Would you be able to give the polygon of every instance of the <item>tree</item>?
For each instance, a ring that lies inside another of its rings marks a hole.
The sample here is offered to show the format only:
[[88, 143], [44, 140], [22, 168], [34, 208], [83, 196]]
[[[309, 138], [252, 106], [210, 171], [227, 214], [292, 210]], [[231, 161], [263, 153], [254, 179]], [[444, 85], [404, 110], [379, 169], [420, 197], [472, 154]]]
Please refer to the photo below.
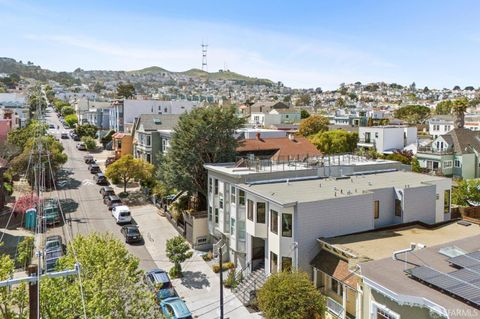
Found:
[[367, 126], [369, 127], [374, 126], [374, 122], [372, 117], [369, 117], [367, 122]]
[[81, 141], [86, 144], [85, 145], [87, 149], [87, 150], [91, 151], [97, 148], [96, 140], [89, 136], [85, 136], [81, 138]]
[[75, 134], [77, 134], [80, 138], [85, 137], [97, 138], [96, 137], [96, 136], [98, 129], [95, 125], [89, 124], [85, 124], [83, 125], [78, 125], [74, 130]]
[[299, 133], [303, 136], [309, 136], [315, 134], [319, 132], [328, 130], [329, 121], [328, 118], [324, 117], [325, 116], [314, 115], [302, 120], [299, 127]]
[[170, 188], [186, 191], [199, 196], [200, 208], [205, 206], [207, 194], [207, 174], [203, 164], [210, 163], [219, 163], [232, 161], [235, 159], [238, 142], [233, 133], [243, 125], [244, 119], [236, 116], [234, 108], [211, 108], [197, 108], [190, 112], [181, 115], [173, 134], [169, 150], [159, 165], [159, 176], [163, 183]]
[[452, 203], [457, 205], [464, 206], [469, 205], [469, 202], [473, 202], [480, 203], [480, 179], [471, 179], [467, 180], [461, 180], [457, 182], [457, 186], [453, 188], [452, 195]]
[[34, 88], [28, 100], [29, 110], [31, 115], [32, 115], [31, 119], [39, 106], [41, 110], [45, 110], [47, 106], [47, 102], [42, 94], [38, 88]]
[[335, 107], [338, 109], [339, 108], [344, 108], [346, 105], [345, 100], [341, 97], [337, 99], [335, 103]]
[[107, 88], [105, 86], [104, 84], [100, 82], [96, 82], [93, 88], [94, 92], [98, 94], [103, 90]]
[[71, 128], [73, 128], [78, 122], [78, 118], [76, 114], [70, 114], [65, 117], [65, 121], [67, 125]]
[[181, 277], [182, 275], [181, 263], [192, 257], [193, 253], [190, 249], [190, 247], [186, 241], [182, 236], [176, 236], [166, 241], [166, 254], [170, 261], [170, 262], [174, 263], [174, 267], [169, 271], [170, 276], [174, 278]]
[[283, 98], [283, 102], [288, 103], [292, 102], [291, 101], [291, 95], [287, 95]]
[[411, 168], [412, 172], [416, 172], [418, 173], [422, 172], [422, 169], [417, 158], [413, 156], [410, 164], [411, 164]]
[[39, 136], [45, 134], [47, 130], [47, 126], [33, 119], [26, 127], [22, 128], [18, 128], [9, 132], [7, 136], [7, 142], [10, 144], [15, 146], [21, 150], [19, 151], [23, 151], [26, 145], [28, 140], [35, 136]]
[[70, 106], [70, 104], [69, 103], [57, 98], [56, 97], [53, 101], [53, 105], [56, 111], [60, 113], [62, 112], [63, 107]]
[[343, 131], [345, 130], [336, 130], [332, 131], [320, 132], [310, 137], [310, 140], [322, 153], [327, 154], [352, 153], [355, 149], [358, 141], [358, 133]]
[[[10, 287], [0, 287], [0, 318], [27, 318], [28, 312], [28, 292], [26, 283], [19, 284], [21, 285]], [[8, 255], [0, 255], [0, 282], [11, 278], [12, 275], [15, 271], [15, 261]]]
[[323, 317], [325, 310], [325, 299], [317, 289], [313, 286], [306, 273], [300, 272], [281, 272], [269, 276], [262, 288], [258, 291], [257, 298], [259, 307], [267, 319], [293, 319], [316, 318]]
[[301, 111], [301, 119], [304, 119], [309, 117], [310, 115], [310, 114], [307, 110], [303, 109]]
[[[77, 259], [81, 266], [81, 281], [85, 302], [87, 318], [144, 318], [151, 319], [160, 317], [158, 306], [155, 302], [154, 293], [149, 290], [143, 281], [143, 271], [139, 269], [139, 259], [131, 254], [127, 249], [124, 244], [110, 234], [102, 234], [94, 233], [87, 235], [78, 235], [69, 243], [66, 255], [57, 262], [57, 270], [73, 269]], [[80, 286], [78, 275], [58, 278], [42, 278], [40, 297], [41, 317], [46, 319], [63, 318], [78, 318], [83, 317], [83, 311]]]
[[457, 85], [452, 88], [454, 89], [452, 90], [457, 91], [461, 90], [460, 86]]
[[64, 106], [63, 108], [62, 106], [61, 114], [65, 117], [67, 116], [75, 113], [75, 109], [73, 107], [69, 106]]
[[126, 192], [126, 188], [128, 183], [133, 180], [142, 180], [147, 178], [153, 175], [154, 171], [154, 166], [151, 164], [141, 159], [134, 159], [132, 155], [128, 154], [121, 157], [121, 158], [110, 165], [108, 167], [105, 174], [109, 179], [116, 180], [120, 180], [123, 184], [124, 188], [124, 192]]
[[118, 97], [122, 97], [126, 99], [133, 97], [134, 94], [135, 96], [135, 86], [134, 88], [133, 84], [127, 83], [128, 84], [120, 83], [119, 84], [117, 87], [117, 91], [116, 93]]
[[453, 104], [451, 100], [445, 100], [438, 103], [435, 108], [435, 113], [438, 115], [446, 115], [451, 113], [452, 107]]
[[15, 206], [15, 212], [23, 214], [27, 209], [34, 208], [38, 205], [40, 201], [38, 197], [35, 193], [32, 192], [30, 193], [22, 196], [17, 199], [14, 206]]
[[422, 124], [430, 115], [430, 110], [428, 107], [420, 105], [408, 105], [397, 109], [394, 113], [396, 118], [403, 120], [410, 124]]

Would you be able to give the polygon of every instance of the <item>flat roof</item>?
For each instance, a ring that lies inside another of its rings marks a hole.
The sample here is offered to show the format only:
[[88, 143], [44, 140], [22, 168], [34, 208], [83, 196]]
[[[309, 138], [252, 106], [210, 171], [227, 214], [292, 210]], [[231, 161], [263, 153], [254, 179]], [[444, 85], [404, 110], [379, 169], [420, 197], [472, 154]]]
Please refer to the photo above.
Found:
[[[380, 259], [359, 264], [361, 272], [365, 282], [367, 279], [382, 287], [386, 288], [390, 291], [401, 295], [422, 297], [444, 308], [448, 311], [450, 319], [463, 318], [467, 317], [468, 313], [472, 314], [472, 318], [477, 316], [479, 310], [458, 299], [428, 285], [411, 278], [406, 272], [406, 270], [420, 266], [428, 266], [440, 272], [448, 273], [457, 270], [447, 261], [450, 257], [440, 254], [439, 250], [446, 247], [456, 247], [468, 253], [480, 250], [480, 235], [474, 235], [459, 240], [449, 241], [445, 240], [445, 243], [408, 253], [406, 259], [404, 254], [399, 255], [400, 260], [396, 260], [391, 257]], [[467, 229], [472, 228], [479, 229], [479, 225], [472, 225], [467, 227], [463, 227], [461, 232], [467, 231]]]
[[[205, 164], [204, 166], [207, 170], [216, 171], [225, 174], [236, 176], [241, 176], [253, 174], [285, 171], [316, 170], [320, 166], [312, 166], [312, 164], [307, 161], [297, 160], [283, 160], [275, 161], [263, 160], [265, 161], [260, 161], [262, 165], [253, 165], [250, 167], [236, 167], [234, 163]], [[398, 163], [395, 161], [380, 159], [369, 159], [360, 156], [347, 154], [348, 155], [316, 156], [309, 159], [323, 163], [323, 167], [347, 165], [348, 166], [363, 166], [390, 163]], [[263, 165], [266, 161], [270, 165]], [[255, 163], [254, 159], [251, 163]]]
[[349, 235], [319, 239], [326, 242], [334, 247], [354, 255], [362, 259], [376, 260], [393, 256], [392, 252], [408, 248], [411, 243], [420, 243], [426, 245], [427, 247], [442, 244], [476, 235], [480, 235], [480, 225], [473, 224], [467, 227], [460, 225], [455, 221], [450, 223], [441, 225], [433, 228], [424, 226], [417, 224], [404, 227], [392, 228]]
[[311, 202], [329, 199], [361, 195], [371, 190], [392, 187], [402, 188], [426, 186], [430, 182], [445, 180], [445, 178], [404, 171], [395, 171], [374, 174], [353, 176], [342, 179], [320, 178], [305, 180], [271, 183], [267, 182], [263, 183], [241, 184], [239, 186], [248, 191], [269, 199], [283, 205], [298, 202]]

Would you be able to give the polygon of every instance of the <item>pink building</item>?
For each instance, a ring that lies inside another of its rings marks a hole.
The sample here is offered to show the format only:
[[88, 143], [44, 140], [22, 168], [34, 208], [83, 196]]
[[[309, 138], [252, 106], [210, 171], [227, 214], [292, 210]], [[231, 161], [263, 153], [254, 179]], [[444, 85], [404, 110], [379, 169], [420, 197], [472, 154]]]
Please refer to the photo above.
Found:
[[8, 132], [10, 131], [11, 127], [11, 120], [9, 119], [0, 119], [0, 143], [2, 143], [6, 141]]

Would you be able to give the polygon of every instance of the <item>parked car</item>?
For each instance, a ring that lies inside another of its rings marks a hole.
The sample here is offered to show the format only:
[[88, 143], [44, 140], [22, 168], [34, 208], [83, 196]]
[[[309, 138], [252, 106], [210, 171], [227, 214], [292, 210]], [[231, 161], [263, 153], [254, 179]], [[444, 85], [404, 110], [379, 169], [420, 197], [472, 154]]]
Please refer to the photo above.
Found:
[[84, 162], [88, 164], [91, 164], [95, 162], [94, 158], [93, 156], [89, 154], [90, 155], [85, 155], [84, 158]]
[[114, 157], [108, 157], [105, 162], [106, 167], [110, 165], [111, 164], [116, 161], [116, 158]]
[[61, 139], [69, 139], [68, 133], [64, 132], [62, 133], [61, 134]]
[[76, 134], [72, 134], [71, 136], [74, 141], [80, 141], [81, 140], [79, 136]]
[[49, 129], [54, 129], [57, 127], [53, 124], [49, 124]]
[[153, 291], [155, 294], [158, 302], [164, 299], [178, 296], [173, 287], [167, 272], [161, 269], [152, 269], [145, 274], [145, 281], [152, 292]]
[[64, 253], [63, 254], [63, 249], [56, 249], [58, 250], [48, 251], [50, 252], [45, 252], [44, 259], [44, 268], [45, 272], [51, 272], [55, 270], [57, 262], [59, 258], [63, 257]]
[[112, 215], [115, 219], [117, 224], [121, 224], [130, 223], [132, 219], [130, 211], [128, 206], [122, 205], [111, 208], [112, 214]]
[[102, 196], [115, 195], [115, 193], [112, 187], [108, 186], [105, 186], [101, 187], [101, 188], [99, 192]]
[[78, 150], [87, 150], [85, 143], [81, 142], [77, 144], [76, 147]]
[[114, 195], [111, 195], [104, 199], [104, 202], [107, 206], [109, 210], [113, 210], [111, 209], [116, 206], [120, 206], [122, 205], [122, 201], [121, 200], [118, 196]]
[[192, 319], [192, 315], [188, 308], [183, 300], [178, 297], [170, 297], [172, 298], [167, 298], [161, 301], [160, 304], [162, 312], [166, 319]]
[[94, 163], [89, 165], [89, 169], [90, 173], [94, 174], [101, 173], [101, 172], [100, 168], [98, 164], [97, 164]]
[[60, 216], [58, 204], [56, 200], [52, 199], [46, 199], [43, 205], [43, 213], [42, 218], [44, 223], [49, 226], [49, 225], [53, 225], [60, 223]]
[[[121, 233], [124, 235], [126, 244], [127, 243], [131, 243], [140, 242], [143, 240], [142, 235], [141, 235], [137, 225], [126, 225], [121, 228]], [[122, 206], [117, 206], [120, 207]]]
[[109, 181], [108, 180], [104, 174], [99, 172], [94, 177], [95, 182], [96, 180], [96, 184], [101, 185], [109, 185]]
[[62, 237], [58, 235], [51, 235], [46, 238], [45, 243], [44, 249], [45, 253], [58, 250], [60, 249], [63, 250], [63, 244]]

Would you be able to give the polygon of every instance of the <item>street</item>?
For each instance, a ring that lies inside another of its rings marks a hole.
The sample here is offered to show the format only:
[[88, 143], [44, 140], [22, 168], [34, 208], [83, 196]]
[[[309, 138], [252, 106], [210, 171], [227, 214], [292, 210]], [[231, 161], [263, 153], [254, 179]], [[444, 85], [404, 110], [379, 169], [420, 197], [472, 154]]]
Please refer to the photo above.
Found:
[[[62, 182], [58, 190], [58, 195], [63, 205], [66, 218], [72, 221], [64, 226], [70, 227], [74, 236], [77, 234], [87, 234], [93, 232], [109, 232], [123, 241], [123, 236], [120, 232], [121, 226], [117, 225], [99, 193], [101, 186], [95, 184], [93, 180], [93, 176], [88, 170], [88, 165], [84, 163], [83, 156], [88, 153], [85, 151], [80, 151], [76, 149], [76, 142], [69, 138], [60, 140], [65, 148], [65, 152], [68, 157], [68, 161], [64, 166], [64, 170], [69, 172], [66, 182]], [[144, 245], [126, 245], [130, 252], [140, 259], [140, 268], [147, 270], [157, 267]], [[62, 125], [57, 116], [53, 111], [46, 114], [47, 122], [60, 126], [55, 135], [59, 137], [61, 132], [68, 131]], [[59, 227], [49, 230], [48, 234], [55, 234], [64, 235], [64, 230]]]

